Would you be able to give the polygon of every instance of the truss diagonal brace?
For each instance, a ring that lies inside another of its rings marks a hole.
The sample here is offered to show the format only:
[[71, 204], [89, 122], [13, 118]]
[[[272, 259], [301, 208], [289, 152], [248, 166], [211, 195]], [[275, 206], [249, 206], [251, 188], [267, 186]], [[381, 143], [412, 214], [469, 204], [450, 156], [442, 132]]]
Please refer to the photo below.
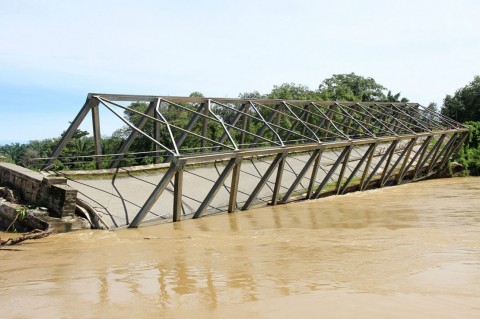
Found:
[[298, 175], [293, 183], [285, 194], [281, 201], [282, 203], [286, 203], [295, 189], [303, 178], [312, 164], [317, 158], [317, 157], [321, 156], [321, 149], [316, 149], [307, 161], [306, 163]]
[[244, 205], [241, 210], [248, 210], [251, 205], [253, 201], [254, 200], [255, 200], [262, 189], [267, 182], [270, 177], [277, 166], [278, 166], [279, 162], [285, 158], [287, 154], [285, 153], [279, 153], [272, 162], [271, 164], [259, 182], [250, 196], [244, 204]]
[[342, 187], [339, 193], [344, 194], [348, 186], [355, 176], [357, 172], [368, 158], [370, 158], [370, 154], [375, 151], [374, 150], [377, 144], [373, 143], [369, 147], [356, 166]]
[[[444, 140], [446, 136], [446, 134], [443, 134], [440, 138], [435, 144], [429, 152], [425, 157], [421, 163], [419, 163], [418, 168], [417, 168], [413, 179], [416, 179], [417, 175], [422, 171], [424, 167], [427, 163], [430, 158], [431, 157], [435, 158], [435, 155], [438, 151]], [[433, 165], [432, 164], [432, 162], [430, 162], [429, 166]]]
[[[432, 137], [430, 136], [428, 136], [424, 142], [423, 142], [421, 147], [420, 148], [415, 154], [403, 171], [401, 173], [398, 178], [397, 184], [400, 184], [405, 176], [408, 172], [410, 168], [420, 155], [420, 154], [424, 154], [425, 151]], [[420, 160], [418, 161], [421, 161], [421, 157]], [[423, 157], [423, 155], [420, 156]]]
[[[132, 130], [130, 134], [127, 138], [123, 143], [118, 151], [119, 154], [115, 156], [110, 165], [110, 168], [116, 168], [124, 157], [124, 153], [128, 152], [128, 151], [138, 134], [137, 130]], [[136, 127], [140, 130], [142, 130], [149, 118], [147, 117], [142, 116], [136, 124]], [[150, 115], [154, 113], [155, 107], [155, 105], [152, 101], [147, 108], [144, 113], [146, 115]]]
[[181, 169], [177, 163], [172, 163], [169, 169], [162, 178], [159, 183], [152, 192], [149, 197], [135, 217], [132, 222], [129, 226], [129, 228], [137, 228], [143, 220], [154, 205], [163, 192], [167, 187], [177, 170]]
[[[379, 170], [383, 163], [387, 158], [387, 157], [391, 159], [392, 156], [398, 142], [399, 141], [395, 140], [391, 144], [385, 153], [375, 167], [368, 177], [363, 185], [364, 188], [368, 186], [369, 183], [376, 173]], [[388, 167], [385, 167], [384, 170], [388, 169]]]
[[222, 186], [234, 167], [237, 163], [238, 159], [236, 158], [231, 158], [225, 168], [204, 200], [193, 217], [195, 219], [201, 217], [204, 212], [218, 192], [221, 187]]
[[57, 145], [52, 154], [50, 158], [46, 164], [41, 170], [45, 170], [52, 166], [57, 159], [61, 152], [72, 138], [74, 134], [83, 121], [90, 110], [91, 110], [93, 101], [89, 96], [84, 105], [71, 124]]
[[321, 183], [316, 190], [312, 197], [312, 199], [317, 199], [320, 195], [321, 192], [324, 187], [328, 182], [338, 167], [344, 160], [347, 155], [350, 151], [351, 146], [349, 145], [344, 148], [342, 152]]
[[[405, 156], [404, 164], [406, 161], [416, 140], [416, 138], [412, 138], [408, 143], [402, 152], [388, 172], [388, 173], [385, 174], [386, 170], [385, 171], [381, 181], [380, 187], [383, 187], [395, 170], [396, 168]], [[387, 167], [388, 169], [388, 164]]]

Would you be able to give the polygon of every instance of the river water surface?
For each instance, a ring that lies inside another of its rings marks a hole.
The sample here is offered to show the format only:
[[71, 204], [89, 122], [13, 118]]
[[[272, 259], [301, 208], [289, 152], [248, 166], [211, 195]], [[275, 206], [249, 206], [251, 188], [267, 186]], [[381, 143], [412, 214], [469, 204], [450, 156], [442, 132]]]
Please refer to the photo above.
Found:
[[480, 178], [457, 178], [428, 181], [305, 202], [265, 208], [131, 230], [103, 231], [83, 231], [54, 235], [44, 239], [10, 247], [17, 250], [0, 250], [0, 318], [480, 318]]

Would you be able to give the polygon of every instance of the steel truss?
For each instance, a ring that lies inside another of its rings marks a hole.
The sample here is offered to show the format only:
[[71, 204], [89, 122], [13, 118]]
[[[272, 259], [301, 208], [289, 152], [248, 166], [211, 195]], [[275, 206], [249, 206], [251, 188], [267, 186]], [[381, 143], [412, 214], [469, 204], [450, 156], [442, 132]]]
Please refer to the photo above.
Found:
[[[111, 168], [119, 167], [136, 139], [141, 138], [150, 142], [152, 148], [144, 151], [150, 152], [155, 163], [171, 163], [168, 169], [128, 226], [137, 228], [152, 211], [155, 203], [173, 181], [173, 221], [180, 221], [186, 214], [183, 207], [184, 173], [189, 165], [222, 162], [223, 169], [204, 198], [197, 198], [200, 204], [190, 215], [198, 219], [211, 208], [211, 203], [223, 187], [229, 192], [227, 211], [231, 213], [238, 209], [246, 210], [259, 201], [259, 197], [268, 184], [271, 190], [266, 201], [273, 205], [297, 199], [314, 199], [330, 194], [342, 194], [354, 190], [362, 190], [426, 178], [445, 168], [449, 159], [456, 155], [470, 132], [468, 128], [440, 114], [431, 111], [415, 103], [379, 103], [235, 99], [96, 94], [89, 94], [84, 105], [61, 139], [45, 165], [45, 170], [61, 159], [60, 155], [88, 114], [92, 115], [94, 150], [93, 158], [97, 169], [107, 166]], [[107, 110], [124, 123], [130, 132], [115, 154], [103, 154], [100, 124], [100, 108]], [[246, 173], [241, 168], [244, 161], [265, 156], [268, 166], [263, 172], [259, 172], [257, 185], [252, 185], [244, 201], [238, 201], [239, 182]], [[288, 168], [289, 160], [298, 156], [306, 158], [298, 171]], [[144, 113], [128, 108], [130, 102], [143, 102], [148, 104]], [[128, 111], [138, 116], [137, 124], [129, 122], [120, 112]], [[153, 131], [146, 130], [147, 124], [153, 124]], [[284, 178], [284, 173], [293, 174], [292, 178]]]

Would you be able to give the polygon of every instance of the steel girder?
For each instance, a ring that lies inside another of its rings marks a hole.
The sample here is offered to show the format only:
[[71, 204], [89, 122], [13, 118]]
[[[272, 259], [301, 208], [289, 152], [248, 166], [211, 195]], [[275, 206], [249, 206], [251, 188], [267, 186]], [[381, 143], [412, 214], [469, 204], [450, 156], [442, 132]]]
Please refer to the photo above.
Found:
[[[98, 169], [107, 166], [114, 168], [122, 164], [122, 160], [131, 154], [130, 149], [137, 138], [150, 142], [151, 148], [142, 150], [153, 158], [154, 163], [171, 162], [170, 167], [132, 221], [129, 227], [138, 227], [150, 212], [155, 203], [172, 180], [174, 185], [173, 221], [181, 221], [184, 172], [188, 165], [226, 161], [224, 171], [219, 175], [209, 193], [198, 201], [202, 203], [192, 215], [196, 219], [204, 214], [220, 189], [224, 186], [230, 192], [227, 211], [234, 212], [239, 206], [237, 195], [242, 174], [241, 162], [253, 157], [266, 156], [270, 158], [268, 168], [259, 176], [259, 180], [241, 206], [243, 210], [247, 209], [255, 202], [265, 186], [272, 182], [271, 204], [284, 203], [294, 198], [319, 198], [324, 193], [343, 194], [358, 180], [357, 189], [363, 190], [375, 184], [381, 187], [388, 183], [402, 183], [409, 173], [410, 181], [429, 176], [446, 166], [447, 162], [459, 149], [468, 134], [468, 128], [440, 114], [431, 111], [415, 103], [386, 103], [268, 100], [206, 98], [99, 94], [89, 94], [84, 105], [56, 147], [51, 157], [47, 159], [44, 169], [50, 168], [55, 162], [62, 160], [61, 153], [91, 110], [95, 153], [90, 155]], [[112, 154], [103, 154], [100, 124], [100, 109], [106, 110], [123, 123], [129, 133], [117, 151]], [[288, 171], [288, 157], [309, 153], [308, 158], [292, 180], [287, 181], [282, 175]], [[129, 108], [131, 102], [145, 102], [145, 111], [139, 111]], [[336, 156], [329, 166], [322, 163], [327, 152]], [[138, 119], [136, 123], [129, 122], [122, 114], [127, 112], [135, 115]], [[275, 181], [268, 181], [276, 170]], [[225, 184], [229, 178], [231, 182], [229, 189]]]

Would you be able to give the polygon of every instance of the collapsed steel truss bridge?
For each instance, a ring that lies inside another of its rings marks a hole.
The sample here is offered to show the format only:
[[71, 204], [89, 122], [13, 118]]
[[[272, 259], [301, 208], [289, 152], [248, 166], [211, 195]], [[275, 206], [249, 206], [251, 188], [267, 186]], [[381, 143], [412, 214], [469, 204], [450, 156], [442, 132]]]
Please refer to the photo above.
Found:
[[[59, 142], [52, 155], [45, 164], [44, 170], [51, 169], [58, 161], [62, 161], [62, 152], [72, 139], [87, 115], [91, 112], [94, 149], [88, 156], [97, 169], [109, 168], [114, 175], [112, 183], [122, 204], [123, 218], [114, 217], [115, 213], [94, 199], [111, 219], [114, 226], [138, 227], [144, 220], [170, 219], [176, 221], [189, 217], [197, 218], [209, 212], [245, 210], [257, 203], [274, 205], [300, 199], [315, 199], [323, 196], [392, 185], [427, 178], [445, 169], [449, 160], [456, 155], [469, 133], [468, 128], [440, 114], [414, 103], [350, 102], [182, 97], [102, 94], [89, 94], [84, 105]], [[135, 165], [130, 148], [140, 139], [146, 147], [138, 156], [151, 162], [157, 177], [143, 198], [126, 198], [127, 191], [119, 192], [115, 183], [115, 174], [128, 165]], [[128, 133], [116, 151], [105, 155], [102, 146], [100, 109], [121, 121]], [[130, 107], [131, 102], [142, 102], [145, 107], [140, 111]], [[125, 118], [126, 112], [137, 121], [131, 122]], [[168, 192], [168, 199], [159, 199]]]

